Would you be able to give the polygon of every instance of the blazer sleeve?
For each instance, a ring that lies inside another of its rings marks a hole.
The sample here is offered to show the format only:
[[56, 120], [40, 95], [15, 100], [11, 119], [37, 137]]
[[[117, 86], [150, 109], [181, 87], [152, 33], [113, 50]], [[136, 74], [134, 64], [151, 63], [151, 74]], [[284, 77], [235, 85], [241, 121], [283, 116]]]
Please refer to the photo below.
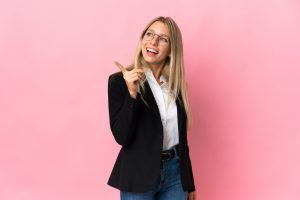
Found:
[[194, 182], [193, 172], [192, 165], [189, 153], [189, 148], [187, 144], [188, 154], [188, 168], [190, 172], [189, 174], [189, 178], [191, 181], [192, 185], [188, 190], [188, 192], [194, 192], [196, 190]]
[[136, 98], [137, 99], [132, 98], [129, 92], [125, 81], [122, 75], [116, 73], [109, 76], [108, 85], [108, 97], [109, 113], [110, 127], [114, 137], [117, 143], [123, 146], [128, 145], [133, 139], [135, 135], [135, 130], [138, 112], [138, 106], [141, 99], [139, 93]]

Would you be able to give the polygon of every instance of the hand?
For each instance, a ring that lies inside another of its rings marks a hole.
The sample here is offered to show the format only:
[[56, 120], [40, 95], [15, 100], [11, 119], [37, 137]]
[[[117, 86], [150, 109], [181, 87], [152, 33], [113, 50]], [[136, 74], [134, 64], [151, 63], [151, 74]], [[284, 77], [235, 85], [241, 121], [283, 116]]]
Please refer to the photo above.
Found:
[[129, 71], [122, 65], [120, 63], [116, 62], [113, 63], [122, 71], [123, 77], [125, 81], [129, 92], [132, 98], [136, 98], [138, 90], [139, 85], [139, 81], [140, 81], [142, 77], [143, 69], [139, 68], [135, 68]]
[[188, 195], [188, 200], [196, 200], [196, 192], [190, 192]]

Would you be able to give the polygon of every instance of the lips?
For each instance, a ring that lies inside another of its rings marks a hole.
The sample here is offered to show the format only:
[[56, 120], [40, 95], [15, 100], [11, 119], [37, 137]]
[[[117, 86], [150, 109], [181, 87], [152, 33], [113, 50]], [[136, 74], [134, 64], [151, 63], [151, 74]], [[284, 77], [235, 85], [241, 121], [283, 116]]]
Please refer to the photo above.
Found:
[[155, 54], [158, 54], [158, 51], [152, 48], [146, 48], [147, 52]]

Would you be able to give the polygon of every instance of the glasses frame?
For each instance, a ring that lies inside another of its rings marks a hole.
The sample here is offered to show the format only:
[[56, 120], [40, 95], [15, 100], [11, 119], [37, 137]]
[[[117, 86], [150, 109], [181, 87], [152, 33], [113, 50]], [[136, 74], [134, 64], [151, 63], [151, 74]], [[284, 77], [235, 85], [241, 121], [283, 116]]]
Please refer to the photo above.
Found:
[[[143, 40], [148, 41], [149, 41], [153, 40], [155, 36], [158, 36], [158, 44], [162, 46], [165, 46], [169, 44], [170, 42], [170, 38], [168, 36], [162, 35], [157, 34], [150, 30], [148, 30], [144, 33], [143, 38]], [[150, 37], [145, 35], [148, 33], [151, 33], [152, 35], [152, 37], [148, 39], [144, 38], [146, 37]], [[162, 43], [160, 39], [162, 38], [167, 40], [168, 41], [164, 43], [163, 41]]]

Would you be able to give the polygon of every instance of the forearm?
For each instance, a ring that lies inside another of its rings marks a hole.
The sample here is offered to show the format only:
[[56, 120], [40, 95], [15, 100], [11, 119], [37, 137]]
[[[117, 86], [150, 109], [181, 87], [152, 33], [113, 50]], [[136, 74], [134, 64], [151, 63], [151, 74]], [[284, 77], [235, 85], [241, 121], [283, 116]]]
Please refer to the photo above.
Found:
[[130, 143], [130, 142], [134, 137], [135, 129], [137, 121], [138, 107], [139, 96], [136, 96], [136, 99], [130, 96], [126, 96], [128, 97], [125, 97], [124, 102], [122, 106], [117, 112], [115, 108], [110, 108], [111, 112], [110, 121], [110, 126], [115, 139], [117, 143], [123, 146], [124, 146]]
[[139, 93], [132, 97], [126, 86], [126, 84], [123, 78], [115, 75], [109, 77], [108, 91], [108, 95], [110, 126], [115, 139], [119, 144], [123, 146], [129, 144], [134, 136], [135, 129], [138, 112], [138, 106], [140, 99]]

